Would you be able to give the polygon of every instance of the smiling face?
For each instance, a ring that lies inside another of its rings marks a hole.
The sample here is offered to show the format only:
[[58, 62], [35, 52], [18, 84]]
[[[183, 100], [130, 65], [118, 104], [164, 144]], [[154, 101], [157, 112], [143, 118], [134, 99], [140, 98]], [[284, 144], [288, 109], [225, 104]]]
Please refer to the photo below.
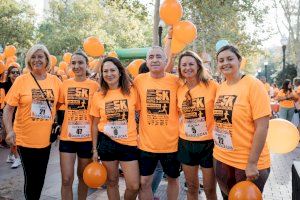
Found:
[[14, 82], [16, 78], [20, 75], [20, 72], [18, 68], [14, 68], [10, 71], [9, 78], [10, 78], [12, 83]]
[[159, 74], [164, 73], [164, 69], [166, 65], [167, 61], [165, 54], [162, 49], [158, 48], [154, 48], [148, 51], [146, 62], [147, 66], [149, 69], [151, 73]]
[[104, 63], [102, 69], [102, 75], [105, 82], [106, 82], [110, 89], [114, 89], [119, 87], [119, 85], [120, 73], [117, 67], [113, 62], [109, 61], [108, 61]]
[[217, 58], [218, 68], [222, 74], [226, 77], [227, 76], [233, 76], [239, 73], [240, 61], [236, 55], [236, 54], [229, 50], [225, 50], [221, 52], [220, 52]]
[[187, 79], [197, 78], [197, 73], [199, 68], [198, 66], [195, 58], [191, 56], [185, 56], [181, 58], [180, 63], [180, 72], [183, 78]]
[[76, 54], [72, 56], [71, 59], [70, 65], [75, 75], [75, 77], [85, 77], [86, 75], [87, 65], [86, 60], [83, 56]]
[[46, 55], [44, 51], [42, 50], [38, 50], [31, 56], [30, 61], [30, 65], [32, 69], [32, 72], [37, 73], [44, 73], [48, 70], [46, 68], [48, 63]]

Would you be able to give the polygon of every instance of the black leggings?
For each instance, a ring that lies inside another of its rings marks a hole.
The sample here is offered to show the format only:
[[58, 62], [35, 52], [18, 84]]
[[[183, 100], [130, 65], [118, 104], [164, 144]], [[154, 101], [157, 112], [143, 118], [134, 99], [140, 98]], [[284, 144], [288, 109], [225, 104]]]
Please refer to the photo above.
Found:
[[24, 189], [25, 199], [28, 200], [39, 200], [43, 186], [49, 158], [50, 153], [51, 145], [45, 148], [36, 149], [38, 148], [30, 148], [18, 146], [18, 150], [22, 163], [24, 175], [25, 182], [24, 185]]

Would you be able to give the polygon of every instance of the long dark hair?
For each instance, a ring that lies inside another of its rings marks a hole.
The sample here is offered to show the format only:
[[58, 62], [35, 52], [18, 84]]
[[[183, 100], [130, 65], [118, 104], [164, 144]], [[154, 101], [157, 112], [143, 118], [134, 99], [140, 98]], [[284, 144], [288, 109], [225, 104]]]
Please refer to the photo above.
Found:
[[206, 71], [202, 65], [202, 61], [201, 59], [195, 52], [191, 51], [186, 51], [180, 55], [178, 65], [178, 69], [179, 77], [184, 80], [184, 78], [181, 72], [181, 61], [183, 57], [188, 56], [194, 58], [197, 64], [198, 69], [197, 72], [197, 79], [198, 83], [203, 82], [207, 87], [208, 85], [208, 83], [211, 78], [207, 71]]
[[118, 69], [120, 74], [119, 82], [119, 86], [121, 89], [122, 94], [126, 95], [130, 95], [131, 82], [130, 78], [125, 69], [119, 60], [119, 59], [112, 57], [108, 57], [104, 59], [101, 66], [100, 81], [100, 85], [101, 91], [102, 91], [104, 96], [106, 95], [109, 89], [109, 87], [107, 83], [105, 81], [103, 77], [103, 69], [104, 63], [108, 62], [112, 62]]
[[288, 86], [291, 82], [291, 80], [290, 79], [286, 79], [283, 83], [282, 88], [283, 92], [286, 93], [289, 91], [290, 92], [292, 92], [292, 88], [289, 88]]

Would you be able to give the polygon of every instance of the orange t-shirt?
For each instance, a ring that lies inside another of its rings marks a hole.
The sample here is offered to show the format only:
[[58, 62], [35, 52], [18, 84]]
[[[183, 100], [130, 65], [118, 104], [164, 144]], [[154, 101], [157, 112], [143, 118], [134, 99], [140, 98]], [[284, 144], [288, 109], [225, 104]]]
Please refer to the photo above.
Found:
[[139, 95], [140, 101], [139, 135], [138, 146], [141, 150], [156, 153], [169, 153], [176, 152], [178, 148], [179, 128], [179, 122], [177, 105], [176, 96], [179, 85], [179, 78], [176, 76], [168, 73], [167, 72], [163, 78], [152, 78], [149, 72], [147, 73], [138, 75], [134, 81], [134, 85], [137, 89]]
[[[281, 100], [283, 101], [279, 101], [280, 107], [287, 108], [294, 108], [295, 106], [295, 101], [293, 100]], [[284, 97], [286, 96], [286, 92], [285, 94], [282, 89], [278, 92], [277, 97]], [[297, 98], [298, 98], [298, 96], [295, 91], [292, 91], [294, 97]], [[291, 92], [288, 92], [288, 96], [290, 93]]]
[[94, 94], [99, 88], [99, 84], [93, 80], [87, 79], [82, 82], [78, 82], [71, 78], [72, 79], [65, 80], [62, 85], [60, 89], [59, 102], [65, 105], [64, 107], [65, 113], [64, 120], [62, 125], [62, 129], [60, 137], [60, 140], [81, 142], [88, 141], [92, 141], [91, 130], [91, 118], [89, 114], [92, 98]]
[[180, 125], [179, 130], [180, 138], [191, 141], [203, 141], [212, 139], [212, 131], [214, 123], [213, 111], [215, 96], [218, 85], [215, 81], [211, 80], [207, 86], [203, 83], [200, 83], [189, 91], [190, 95], [192, 98], [191, 105], [189, 105], [189, 97], [186, 97], [188, 90], [189, 90], [186, 84], [180, 86], [177, 93], [177, 100], [178, 108], [180, 112]]
[[138, 97], [136, 91], [133, 87], [130, 90], [130, 95], [122, 95], [121, 89], [109, 90], [105, 96], [104, 96], [102, 92], [96, 92], [93, 98], [91, 107], [90, 114], [95, 117], [100, 117], [98, 125], [98, 131], [102, 132], [118, 143], [131, 146], [137, 146], [137, 128], [135, 118], [135, 113], [137, 101]]
[[[261, 81], [251, 76], [247, 75], [234, 85], [227, 85], [226, 81], [221, 84], [217, 91], [214, 109], [215, 126], [213, 132], [213, 136], [215, 143], [214, 152], [213, 154], [214, 158], [224, 163], [239, 169], [245, 170], [248, 162], [255, 130], [254, 120], [271, 115], [270, 102], [269, 97]], [[265, 169], [270, 167], [270, 155], [266, 143], [258, 160], [258, 169]]]
[[58, 99], [59, 93], [59, 89], [61, 82], [55, 75], [47, 74], [46, 80], [37, 80], [43, 90], [50, 104], [51, 109], [52, 113], [50, 111], [45, 99], [38, 86], [29, 72], [18, 77], [10, 89], [9, 93], [9, 97], [6, 103], [12, 106], [17, 107], [14, 124], [13, 128], [16, 134], [16, 144], [20, 146], [32, 148], [43, 148], [47, 147], [50, 143], [50, 136], [51, 128], [54, 118], [56, 111], [56, 106]]

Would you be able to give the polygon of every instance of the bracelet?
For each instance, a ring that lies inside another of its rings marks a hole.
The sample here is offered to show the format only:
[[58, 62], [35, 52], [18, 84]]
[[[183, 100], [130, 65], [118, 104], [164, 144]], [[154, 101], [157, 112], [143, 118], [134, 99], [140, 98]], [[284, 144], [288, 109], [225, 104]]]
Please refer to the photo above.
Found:
[[167, 39], [171, 39], [173, 38], [169, 38]]

